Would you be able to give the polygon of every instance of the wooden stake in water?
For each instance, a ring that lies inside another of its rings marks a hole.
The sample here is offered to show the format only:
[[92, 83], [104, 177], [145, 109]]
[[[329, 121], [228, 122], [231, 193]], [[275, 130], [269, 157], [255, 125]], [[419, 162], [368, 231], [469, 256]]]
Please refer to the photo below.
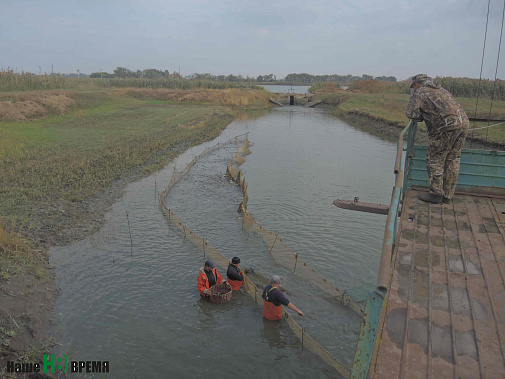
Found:
[[301, 331], [301, 336], [302, 350], [302, 354], [303, 352], [304, 346], [303, 342], [304, 344], [304, 329], [306, 328], [302, 328]]
[[127, 220], [128, 224], [129, 233], [131, 245], [131, 254], [133, 254], [133, 246], [131, 230], [130, 225], [128, 211], [126, 211]]
[[274, 241], [270, 250], [270, 255], [272, 251], [276, 241], [278, 237], [278, 235], [276, 232], [276, 237]]
[[295, 264], [293, 272], [295, 273], [296, 272], [296, 268], [297, 264], [298, 254], [296, 253], [294, 253], [295, 259]]

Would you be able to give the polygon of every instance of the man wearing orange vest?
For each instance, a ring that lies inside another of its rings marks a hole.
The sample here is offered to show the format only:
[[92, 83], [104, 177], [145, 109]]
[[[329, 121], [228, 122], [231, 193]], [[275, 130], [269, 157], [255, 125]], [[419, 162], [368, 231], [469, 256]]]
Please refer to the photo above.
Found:
[[280, 277], [276, 275], [272, 275], [270, 282], [270, 285], [268, 285], [264, 288], [262, 296], [264, 300], [263, 317], [269, 320], [273, 321], [282, 319], [282, 315], [281, 311], [282, 305], [286, 306], [291, 309], [297, 312], [300, 316], [304, 315], [302, 311], [298, 310], [286, 297], [279, 289], [280, 281]]
[[200, 268], [200, 272], [198, 276], [198, 281], [197, 288], [201, 296], [206, 296], [206, 297], [210, 295], [210, 289], [213, 285], [218, 284], [222, 282], [222, 278], [215, 268], [214, 264], [211, 260], [207, 260], [204, 265], [204, 268]]
[[241, 287], [243, 283], [243, 275], [241, 271], [240, 270], [239, 265], [241, 261], [239, 257], [233, 257], [231, 262], [228, 267], [227, 272], [227, 276], [228, 282], [231, 286], [233, 290], [240, 290]]

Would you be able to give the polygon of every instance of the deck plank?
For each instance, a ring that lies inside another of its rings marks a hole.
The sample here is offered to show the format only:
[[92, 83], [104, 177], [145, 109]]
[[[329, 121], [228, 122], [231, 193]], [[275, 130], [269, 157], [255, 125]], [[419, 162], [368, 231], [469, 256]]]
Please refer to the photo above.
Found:
[[452, 204], [433, 205], [418, 201], [418, 192], [410, 189], [405, 196], [399, 239], [394, 254], [394, 267], [388, 303], [376, 361], [372, 366], [371, 378], [505, 378], [505, 200], [487, 197], [457, 196]]

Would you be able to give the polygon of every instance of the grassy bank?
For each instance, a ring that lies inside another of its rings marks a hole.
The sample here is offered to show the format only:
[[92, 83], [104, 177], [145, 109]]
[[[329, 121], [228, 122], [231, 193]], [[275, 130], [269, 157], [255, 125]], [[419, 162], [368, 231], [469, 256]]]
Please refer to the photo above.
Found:
[[[366, 127], [367, 120], [373, 124], [376, 123], [383, 133], [395, 136], [407, 125], [408, 121], [405, 115], [405, 109], [408, 103], [409, 95], [392, 93], [367, 93], [359, 91], [350, 91], [329, 88], [316, 93], [318, 98], [337, 116]], [[505, 146], [505, 124], [487, 129], [481, 129], [469, 132], [469, 137], [483, 144], [486, 140], [486, 131], [488, 132], [487, 141], [492, 144]], [[492, 107], [492, 119], [505, 120], [505, 102], [494, 100]], [[469, 116], [474, 118], [475, 114], [476, 99], [466, 98], [457, 98]], [[487, 118], [492, 101], [488, 99], [480, 99], [476, 118]], [[487, 126], [487, 122], [471, 122], [470, 128], [478, 128]], [[421, 130], [425, 129], [424, 123], [420, 123]], [[373, 131], [374, 126], [369, 124], [368, 128]]]
[[100, 93], [66, 93], [74, 102], [74, 106], [64, 114], [29, 120], [0, 122], [0, 218], [5, 225], [26, 223], [30, 235], [49, 245], [68, 242], [64, 231], [68, 229], [67, 224], [80, 225], [83, 217], [75, 209], [82, 209], [82, 203], [105, 190], [115, 181], [142, 165], [142, 169], [136, 174], [145, 175], [163, 166], [183, 148], [214, 138], [241, 110], [266, 107], [266, 100], [252, 91], [239, 90], [229, 93], [216, 90], [184, 91], [151, 91], [129, 90]]
[[0, 194], [0, 357], [0, 377], [6, 360], [26, 358], [26, 353], [34, 354], [28, 361], [41, 360], [43, 347], [49, 348], [51, 341], [40, 339], [39, 331], [50, 318], [50, 303], [55, 295], [47, 265], [46, 249], [51, 246], [65, 244], [89, 235], [100, 227], [105, 212], [127, 184], [160, 169], [181, 152], [192, 146], [214, 138], [236, 117], [247, 111], [268, 109], [268, 96], [265, 92], [244, 89], [172, 91], [164, 89], [81, 90], [54, 90], [50, 92], [33, 92], [0, 93]]

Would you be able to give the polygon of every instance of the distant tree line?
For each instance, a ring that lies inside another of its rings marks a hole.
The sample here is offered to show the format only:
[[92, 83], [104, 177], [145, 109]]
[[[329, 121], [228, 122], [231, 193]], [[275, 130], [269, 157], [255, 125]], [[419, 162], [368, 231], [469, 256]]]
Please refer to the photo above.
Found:
[[267, 82], [273, 82], [277, 81], [276, 75], [272, 74], [264, 75], [260, 75], [256, 77], [237, 75], [230, 74], [225, 76], [226, 75], [216, 75], [209, 73], [199, 74], [201, 73], [195, 73], [186, 77], [187, 79], [191, 79], [212, 81], [225, 82], [251, 82], [249, 83], [258, 82], [262, 83]]
[[176, 72], [171, 73], [167, 70], [150, 69], [140, 70], [133, 71], [124, 67], [117, 67], [112, 73], [102, 72], [95, 72], [90, 75], [91, 78], [134, 78], [149, 79], [172, 78], [181, 78], [180, 74]]
[[[352, 89], [373, 93], [410, 93], [410, 81], [406, 80], [400, 82], [393, 76], [373, 77], [369, 75], [356, 76], [350, 75], [312, 75], [304, 73], [287, 75], [284, 79], [278, 79], [272, 74], [253, 77], [245, 77], [241, 75], [215, 75], [208, 73], [196, 73], [183, 78], [175, 71], [171, 73], [167, 70], [150, 69], [133, 71], [123, 67], [118, 67], [111, 73], [97, 72], [88, 76], [92, 78], [102, 78], [108, 80], [90, 80], [86, 74], [79, 74], [80, 79], [76, 79], [78, 74], [50, 74], [38, 75], [27, 72], [15, 73], [12, 69], [0, 70], [0, 91], [70, 88], [79, 86], [84, 83], [106, 87], [173, 88], [185, 89], [202, 87], [207, 88], [259, 88], [254, 83], [303, 84], [319, 84], [311, 86], [313, 91], [335, 89], [339, 88], [344, 84], [349, 85], [353, 83]], [[482, 79], [479, 84], [479, 79], [446, 77], [436, 77], [435, 81], [439, 82], [442, 86], [457, 97], [474, 98], [478, 97], [505, 101], [505, 80], [499, 79], [495, 82], [487, 79]]]
[[[117, 67], [112, 73], [104, 72], [94, 72], [88, 77], [95, 78], [123, 78], [160, 79], [164, 78], [177, 79], [184, 79], [181, 75], [175, 71], [171, 73], [167, 70], [149, 69], [134, 71], [124, 67]], [[222, 82], [272, 82], [277, 81], [276, 75], [272, 74], [262, 75], [256, 77], [228, 74], [230, 75], [216, 75], [209, 73], [195, 73], [185, 77], [185, 79]]]
[[[273, 74], [259, 75], [255, 77], [231, 74], [227, 75], [217, 75], [209, 73], [194, 73], [185, 77], [185, 79], [224, 82], [274, 83], [297, 83], [312, 84], [320, 82], [334, 82], [342, 84], [348, 84], [362, 80], [371, 80], [391, 82], [397, 82], [397, 78], [393, 76], [384, 76], [374, 77], [371, 75], [364, 74], [360, 76], [331, 74], [332, 75], [314, 75], [306, 73], [293, 73], [289, 74], [283, 79], [279, 79]], [[181, 75], [175, 71], [171, 73], [167, 70], [162, 71], [157, 69], [133, 70], [123, 67], [117, 67], [112, 73], [104, 72], [95, 72], [90, 75], [91, 78], [130, 78], [153, 79], [171, 78], [174, 79], [182, 79]]]
[[313, 75], [305, 73], [298, 73], [300, 74], [293, 73], [286, 76], [284, 80], [286, 81], [312, 84], [320, 82], [334, 82], [342, 84], [347, 84], [362, 80], [371, 80], [384, 81], [397, 82], [397, 78], [393, 76], [386, 76], [374, 77], [370, 75], [363, 74], [362, 76], [344, 75], [333, 74], [329, 75]]

